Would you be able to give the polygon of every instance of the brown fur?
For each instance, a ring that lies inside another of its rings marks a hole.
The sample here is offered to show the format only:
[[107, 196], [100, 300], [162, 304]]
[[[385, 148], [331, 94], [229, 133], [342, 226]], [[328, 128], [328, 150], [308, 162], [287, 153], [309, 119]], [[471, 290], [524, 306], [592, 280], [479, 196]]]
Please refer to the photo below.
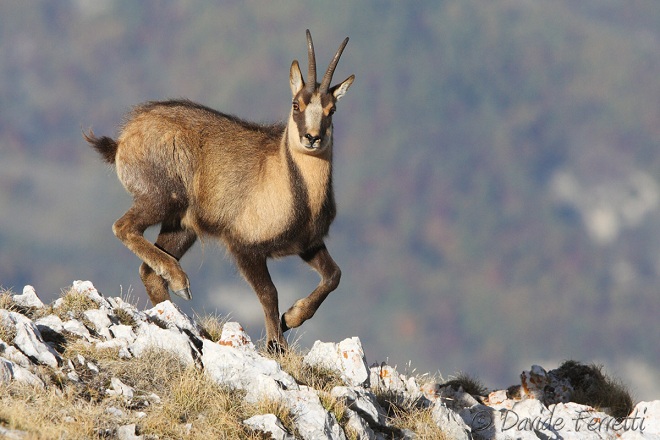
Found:
[[[354, 81], [354, 75], [334, 87], [319, 88], [316, 78], [314, 54], [310, 34], [307, 30], [309, 63], [308, 84], [304, 83], [297, 61], [292, 62], [290, 82], [294, 102], [287, 125], [257, 125], [186, 100], [150, 102], [135, 107], [128, 115], [116, 142], [110, 138], [84, 134], [85, 139], [110, 163], [115, 163], [119, 180], [134, 199], [133, 206], [112, 226], [116, 236], [143, 261], [139, 272], [153, 304], [169, 299], [169, 289], [186, 299], [190, 298], [189, 281], [178, 262], [199, 236], [210, 235], [223, 241], [246, 279], [256, 292], [264, 310], [268, 343], [271, 348], [286, 347], [283, 331], [300, 325], [314, 314], [327, 295], [338, 286], [340, 270], [327, 251], [324, 241], [336, 213], [332, 184], [332, 115], [337, 101]], [[309, 296], [298, 301], [280, 318], [276, 289], [272, 282], [266, 263], [267, 258], [297, 254], [320, 274], [321, 282]], [[161, 231], [155, 243], [151, 244], [143, 236], [145, 229], [161, 223]], [[328, 84], [345, 43], [345, 39], [324, 77]]]

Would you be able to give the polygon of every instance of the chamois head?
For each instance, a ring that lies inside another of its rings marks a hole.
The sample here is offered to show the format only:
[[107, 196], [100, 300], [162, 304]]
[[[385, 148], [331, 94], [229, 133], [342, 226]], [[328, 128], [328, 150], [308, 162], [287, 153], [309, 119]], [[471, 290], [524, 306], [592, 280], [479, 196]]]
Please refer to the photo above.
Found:
[[335, 110], [336, 103], [346, 92], [356, 77], [352, 75], [342, 82], [334, 86], [330, 86], [333, 74], [342, 53], [348, 41], [348, 37], [343, 41], [327, 69], [321, 83], [317, 83], [315, 53], [310, 31], [307, 29], [308, 59], [308, 70], [307, 83], [303, 79], [297, 59], [293, 61], [290, 71], [290, 84], [293, 97], [291, 115], [294, 124], [289, 124], [290, 128], [297, 132], [295, 137], [299, 139], [295, 146], [305, 153], [317, 155], [324, 154], [332, 144], [332, 116]]

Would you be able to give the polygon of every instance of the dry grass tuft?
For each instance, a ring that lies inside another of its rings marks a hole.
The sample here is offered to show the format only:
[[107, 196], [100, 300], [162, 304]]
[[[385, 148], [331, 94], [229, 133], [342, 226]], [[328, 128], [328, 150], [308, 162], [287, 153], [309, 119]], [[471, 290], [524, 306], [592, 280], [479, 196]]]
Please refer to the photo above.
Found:
[[413, 404], [408, 406], [396, 406], [392, 407], [392, 413], [390, 416], [390, 423], [396, 428], [400, 430], [410, 430], [416, 433], [416, 439], [423, 440], [449, 440], [446, 435], [433, 419], [432, 408], [423, 408]]
[[4, 309], [10, 311], [16, 311], [17, 309], [12, 299], [12, 295], [10, 290], [0, 289], [0, 309]]
[[98, 309], [99, 305], [85, 294], [77, 291], [71, 288], [69, 290], [63, 293], [62, 298], [63, 300], [60, 306], [52, 311], [64, 321], [68, 320], [72, 318], [80, 320], [84, 320], [83, 312], [92, 309]]
[[482, 381], [467, 373], [463, 372], [459, 372], [455, 377], [455, 378], [444, 383], [443, 386], [450, 386], [457, 390], [460, 388], [465, 392], [475, 397], [486, 396], [488, 395], [488, 389], [484, 385]]
[[16, 331], [12, 324], [6, 323], [2, 320], [0, 320], [0, 340], [1, 340], [7, 343], [12, 343], [12, 342], [16, 336]]
[[556, 371], [559, 377], [567, 378], [574, 387], [574, 392], [571, 397], [571, 401], [580, 404], [591, 406], [597, 409], [605, 409], [612, 417], [627, 417], [632, 411], [634, 407], [634, 402], [628, 390], [620, 380], [612, 378], [603, 372], [603, 366], [594, 364], [585, 365], [573, 360], [564, 362]]
[[218, 342], [221, 338], [223, 328], [224, 324], [228, 322], [228, 318], [220, 316], [216, 313], [212, 314], [207, 314], [202, 316], [198, 315], [195, 315], [195, 320], [198, 324], [201, 330], [205, 337], [210, 340], [214, 342]]
[[[240, 392], [228, 390], [218, 385], [200, 370], [183, 365], [175, 353], [161, 350], [148, 351], [141, 358], [125, 360], [118, 358], [117, 350], [97, 350], [82, 340], [67, 345], [64, 356], [72, 361], [83, 384], [72, 382], [64, 376], [49, 374], [46, 370], [37, 373], [48, 384], [45, 390], [28, 387], [17, 382], [0, 383], [0, 426], [28, 432], [27, 438], [43, 439], [115, 437], [118, 426], [136, 423], [137, 433], [146, 439], [167, 438], [206, 439], [210, 438], [258, 440], [262, 438], [261, 434], [252, 432], [241, 422], [254, 415], [269, 412], [276, 414], [286, 426], [293, 427], [293, 421], [287, 409], [277, 403], [264, 402], [254, 405], [246, 404]], [[106, 392], [112, 378], [117, 378], [135, 389], [136, 397], [130, 400], [115, 396], [109, 396]], [[95, 364], [99, 371], [94, 372], [78, 362], [78, 355]], [[107, 410], [112, 407], [121, 410], [124, 415], [109, 415]], [[160, 399], [160, 403], [147, 398], [155, 393]], [[145, 414], [141, 417], [136, 416], [139, 410]]]
[[137, 327], [137, 323], [132, 315], [124, 309], [119, 307], [115, 307], [113, 311], [114, 314], [120, 323], [121, 324], [130, 326], [134, 328]]

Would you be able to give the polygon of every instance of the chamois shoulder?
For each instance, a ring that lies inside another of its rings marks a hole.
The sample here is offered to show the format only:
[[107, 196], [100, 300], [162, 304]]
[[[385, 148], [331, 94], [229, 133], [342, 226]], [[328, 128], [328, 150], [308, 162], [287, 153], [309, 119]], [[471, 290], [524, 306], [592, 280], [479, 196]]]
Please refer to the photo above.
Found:
[[204, 118], [202, 119], [221, 120], [235, 124], [246, 130], [258, 132], [275, 139], [280, 138], [284, 132], [285, 128], [285, 124], [279, 123], [264, 124], [247, 121], [234, 115], [224, 113], [206, 106], [187, 99], [172, 99], [163, 101], [151, 101], [135, 106], [129, 116], [129, 120], [141, 114], [156, 112], [166, 117], [177, 119], [183, 118], [190, 119]]

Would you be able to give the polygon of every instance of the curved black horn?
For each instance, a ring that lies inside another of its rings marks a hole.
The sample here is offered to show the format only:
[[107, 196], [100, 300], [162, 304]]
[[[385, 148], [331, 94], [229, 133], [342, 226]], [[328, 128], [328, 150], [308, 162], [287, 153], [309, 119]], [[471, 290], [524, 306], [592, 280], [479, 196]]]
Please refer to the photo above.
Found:
[[329, 89], [333, 74], [338, 62], [341, 55], [349, 39], [350, 38], [346, 37], [340, 46], [330, 64], [323, 78], [320, 88], [320, 93], [326, 93]]
[[316, 86], [316, 68], [315, 53], [311, 35], [311, 34], [308, 28], [306, 32], [308, 48], [308, 77], [306, 87], [309, 92], [313, 92]]

